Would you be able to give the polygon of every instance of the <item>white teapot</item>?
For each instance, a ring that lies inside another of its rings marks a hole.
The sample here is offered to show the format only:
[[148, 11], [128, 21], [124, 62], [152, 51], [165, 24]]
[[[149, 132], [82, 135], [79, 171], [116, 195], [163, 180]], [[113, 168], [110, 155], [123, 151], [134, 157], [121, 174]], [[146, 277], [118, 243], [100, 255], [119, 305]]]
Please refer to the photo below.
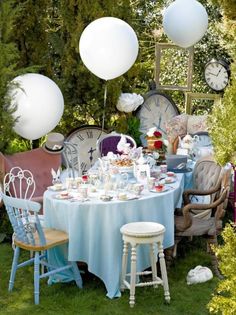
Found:
[[179, 136], [179, 140], [180, 148], [186, 149], [191, 151], [197, 143], [199, 141], [199, 137], [200, 136], [196, 135], [192, 137], [191, 135], [187, 134], [182, 140]]

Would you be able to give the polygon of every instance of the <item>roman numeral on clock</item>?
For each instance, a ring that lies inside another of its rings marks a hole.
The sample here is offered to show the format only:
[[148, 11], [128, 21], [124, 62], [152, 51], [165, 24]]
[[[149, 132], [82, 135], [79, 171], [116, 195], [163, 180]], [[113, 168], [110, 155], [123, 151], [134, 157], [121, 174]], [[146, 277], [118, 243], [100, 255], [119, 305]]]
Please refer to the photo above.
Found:
[[84, 139], [82, 135], [78, 134], [76, 136], [79, 140], [84, 141]]

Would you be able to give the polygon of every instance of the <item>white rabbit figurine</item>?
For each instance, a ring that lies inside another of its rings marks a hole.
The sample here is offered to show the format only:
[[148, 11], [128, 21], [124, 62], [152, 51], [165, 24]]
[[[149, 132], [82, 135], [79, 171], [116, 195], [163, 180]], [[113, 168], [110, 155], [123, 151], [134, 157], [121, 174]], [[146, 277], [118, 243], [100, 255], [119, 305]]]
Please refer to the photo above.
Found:
[[52, 183], [53, 185], [57, 183], [61, 183], [60, 177], [61, 173], [60, 175], [61, 171], [59, 167], [57, 171], [57, 173], [52, 167], [51, 171], [52, 177]]
[[188, 285], [192, 284], [205, 282], [213, 278], [213, 275], [211, 270], [207, 267], [203, 267], [200, 265], [198, 266], [197, 266], [193, 269], [192, 269], [188, 272], [186, 280]]

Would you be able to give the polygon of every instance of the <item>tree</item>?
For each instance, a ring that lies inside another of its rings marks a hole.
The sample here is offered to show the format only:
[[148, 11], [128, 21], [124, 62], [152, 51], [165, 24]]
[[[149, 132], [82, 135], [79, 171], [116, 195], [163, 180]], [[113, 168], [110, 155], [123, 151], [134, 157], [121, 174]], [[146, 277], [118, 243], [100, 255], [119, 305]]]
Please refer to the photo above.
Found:
[[14, 1], [4, 0], [0, 2], [0, 114], [0, 151], [4, 151], [7, 147], [11, 139], [15, 137], [15, 133], [14, 133], [12, 128], [14, 124], [14, 121], [11, 114], [13, 112], [10, 108], [10, 100], [8, 96], [9, 82], [16, 76], [17, 72], [17, 63], [19, 59], [19, 54], [16, 45], [10, 41], [11, 36], [11, 32], [13, 25], [15, 14], [16, 12], [13, 7]]
[[236, 132], [235, 128], [236, 122], [236, 106], [235, 108], [236, 100], [236, 44], [235, 40], [236, 36], [236, 2], [232, 0], [217, 1], [222, 9], [223, 19], [221, 24], [221, 28], [225, 37], [227, 40], [227, 45], [226, 47], [231, 57], [232, 64], [231, 65], [231, 83], [225, 93], [221, 104], [218, 104], [214, 109], [210, 119], [210, 133], [213, 141], [216, 159], [222, 165], [228, 162], [236, 163]]

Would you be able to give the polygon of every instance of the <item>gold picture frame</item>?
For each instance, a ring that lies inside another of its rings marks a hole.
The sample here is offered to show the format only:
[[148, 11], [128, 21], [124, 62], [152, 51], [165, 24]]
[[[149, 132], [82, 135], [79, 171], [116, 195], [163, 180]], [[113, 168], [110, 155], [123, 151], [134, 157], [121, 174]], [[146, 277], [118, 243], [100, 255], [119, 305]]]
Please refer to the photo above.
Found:
[[221, 97], [219, 94], [201, 93], [185, 92], [185, 113], [188, 114], [192, 115], [193, 114], [193, 110], [192, 101], [195, 100], [211, 100], [213, 101], [213, 105], [221, 101]]
[[[173, 44], [165, 43], [156, 43], [155, 50], [155, 77], [156, 89], [159, 90], [172, 90], [187, 91], [191, 91], [192, 89], [192, 84], [193, 66], [194, 54], [194, 50], [193, 46], [189, 48], [183, 48]], [[186, 84], [181, 85], [177, 84], [162, 84], [161, 81], [161, 72], [162, 74], [161, 64], [162, 58], [165, 50], [173, 50], [179, 52], [179, 54], [183, 53], [187, 53], [185, 65], [186, 75], [184, 78], [186, 80]]]

